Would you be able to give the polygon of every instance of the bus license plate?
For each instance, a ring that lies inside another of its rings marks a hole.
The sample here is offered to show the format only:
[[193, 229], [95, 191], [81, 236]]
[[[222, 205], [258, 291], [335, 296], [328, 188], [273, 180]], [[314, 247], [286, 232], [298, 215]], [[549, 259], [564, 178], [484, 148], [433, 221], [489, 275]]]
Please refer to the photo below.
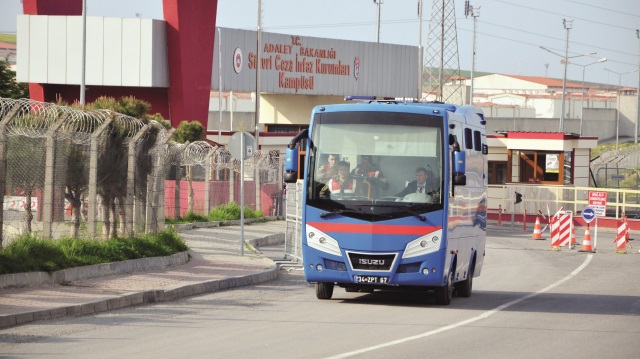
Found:
[[354, 277], [356, 283], [375, 284], [387, 284], [388, 282], [388, 277], [367, 276], [355, 275], [355, 279]]

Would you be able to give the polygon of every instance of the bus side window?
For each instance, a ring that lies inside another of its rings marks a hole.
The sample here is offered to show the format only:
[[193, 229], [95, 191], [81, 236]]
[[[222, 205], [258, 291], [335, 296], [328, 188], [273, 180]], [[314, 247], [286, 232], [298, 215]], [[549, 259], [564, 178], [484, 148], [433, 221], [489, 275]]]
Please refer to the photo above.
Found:
[[473, 147], [473, 143], [472, 130], [469, 128], [465, 128], [464, 130], [464, 134], [465, 148], [468, 149], [472, 149]]
[[477, 151], [481, 151], [482, 149], [482, 145], [481, 132], [476, 130], [475, 132], [474, 130], [474, 149]]

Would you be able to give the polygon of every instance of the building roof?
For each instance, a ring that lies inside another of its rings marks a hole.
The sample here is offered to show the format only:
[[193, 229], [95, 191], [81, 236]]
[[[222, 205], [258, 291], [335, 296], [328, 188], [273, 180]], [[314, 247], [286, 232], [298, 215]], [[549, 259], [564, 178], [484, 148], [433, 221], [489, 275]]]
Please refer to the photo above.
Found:
[[16, 50], [16, 45], [14, 44], [4, 42], [0, 42], [0, 49], [3, 49]]
[[[481, 77], [493, 76], [497, 75], [534, 83], [549, 87], [559, 88], [563, 87], [563, 80], [538, 76], [528, 76], [516, 75], [500, 74], [496, 73], [483, 76]], [[566, 88], [582, 88], [582, 84], [566, 81]]]

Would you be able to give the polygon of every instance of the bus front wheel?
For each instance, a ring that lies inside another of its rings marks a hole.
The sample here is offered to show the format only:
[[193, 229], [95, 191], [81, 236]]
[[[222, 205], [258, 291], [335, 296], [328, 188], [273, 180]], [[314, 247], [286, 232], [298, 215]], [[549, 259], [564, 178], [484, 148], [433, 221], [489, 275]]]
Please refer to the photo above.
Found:
[[453, 295], [453, 272], [450, 272], [445, 286], [435, 288], [435, 297], [437, 305], [450, 305]]
[[315, 290], [317, 299], [328, 300], [326, 299], [331, 299], [333, 292], [334, 287], [334, 283], [320, 282], [315, 284]]

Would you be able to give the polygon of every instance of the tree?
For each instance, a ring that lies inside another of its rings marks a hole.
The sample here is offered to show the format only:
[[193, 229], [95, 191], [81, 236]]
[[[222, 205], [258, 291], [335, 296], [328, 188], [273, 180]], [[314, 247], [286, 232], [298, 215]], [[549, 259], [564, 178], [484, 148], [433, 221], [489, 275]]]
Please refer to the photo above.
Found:
[[[31, 199], [35, 191], [44, 188], [45, 172], [45, 152], [42, 138], [35, 138], [24, 136], [7, 136], [7, 156], [6, 163], [8, 171], [6, 179], [9, 191], [24, 194], [25, 198], [23, 224], [23, 233], [31, 233], [33, 216]], [[28, 116], [24, 121], [29, 121], [33, 120], [33, 116]], [[43, 203], [39, 203], [40, 208]]]
[[10, 69], [8, 65], [7, 61], [0, 60], [0, 97], [16, 99], [29, 97], [28, 84], [24, 83], [18, 83], [15, 78], [15, 72]]
[[[117, 225], [120, 224], [120, 233], [124, 235], [125, 211], [125, 201], [127, 184], [128, 148], [125, 144], [128, 129], [119, 127], [118, 123], [114, 122], [100, 145], [100, 149], [98, 174], [99, 184], [98, 192], [101, 200], [103, 227], [103, 237], [115, 237], [117, 233]], [[90, 109], [106, 109], [139, 119], [145, 123], [152, 119], [164, 121], [160, 115], [148, 116], [151, 106], [148, 102], [130, 96], [117, 99], [102, 96], [86, 107]], [[155, 143], [157, 136], [157, 129], [153, 127], [148, 136], [136, 152], [137, 163], [135, 176], [141, 180], [135, 181], [136, 185], [137, 200], [146, 201], [147, 176], [151, 173], [152, 168], [151, 157], [148, 152]]]
[[201, 139], [204, 131], [204, 129], [201, 123], [197, 121], [192, 121], [190, 122], [186, 121], [182, 121], [177, 128], [174, 137], [174, 141], [178, 143], [194, 142]]

